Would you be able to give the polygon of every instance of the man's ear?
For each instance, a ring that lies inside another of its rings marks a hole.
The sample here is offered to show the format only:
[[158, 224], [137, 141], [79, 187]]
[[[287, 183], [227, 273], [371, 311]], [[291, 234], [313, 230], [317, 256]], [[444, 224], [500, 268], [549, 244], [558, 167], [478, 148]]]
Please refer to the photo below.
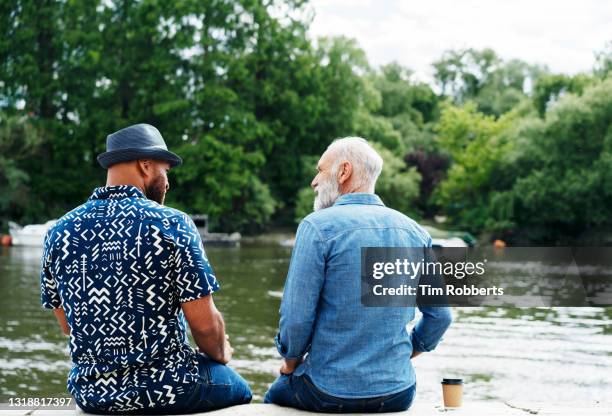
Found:
[[352, 166], [350, 162], [342, 162], [339, 167], [338, 172], [338, 182], [341, 186], [343, 184], [351, 177], [352, 173]]
[[152, 175], [153, 165], [150, 160], [144, 159], [140, 159], [136, 161], [137, 167], [139, 171], [143, 177], [148, 177]]

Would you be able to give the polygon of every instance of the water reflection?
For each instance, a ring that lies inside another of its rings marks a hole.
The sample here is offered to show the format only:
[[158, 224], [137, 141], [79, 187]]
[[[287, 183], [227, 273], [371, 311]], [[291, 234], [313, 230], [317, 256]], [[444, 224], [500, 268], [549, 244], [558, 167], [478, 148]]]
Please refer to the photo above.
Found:
[[[422, 355], [414, 361], [418, 379], [418, 399], [432, 402], [441, 399], [439, 382], [442, 377], [460, 376], [466, 380], [465, 393], [467, 399], [482, 399], [536, 401], [584, 401], [603, 398], [611, 390], [612, 356], [612, 308], [456, 308], [454, 324], [435, 353]], [[0, 251], [0, 358], [0, 401], [6, 402], [9, 397], [42, 397], [65, 396], [65, 378], [70, 365], [66, 339], [61, 333], [51, 312], [40, 308], [38, 281], [40, 250], [14, 247]], [[256, 400], [261, 400], [267, 386], [276, 376], [280, 362], [272, 342], [278, 323], [278, 310], [291, 250], [277, 246], [249, 245], [238, 248], [208, 248], [207, 253], [221, 283], [221, 290], [214, 297], [226, 320], [227, 329], [236, 351], [232, 365], [252, 384]]]

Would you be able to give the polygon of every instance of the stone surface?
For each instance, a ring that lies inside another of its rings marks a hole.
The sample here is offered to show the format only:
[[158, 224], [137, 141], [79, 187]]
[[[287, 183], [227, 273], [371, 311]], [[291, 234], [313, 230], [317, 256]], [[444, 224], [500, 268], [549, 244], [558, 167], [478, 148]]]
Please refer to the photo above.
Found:
[[[612, 402], [607, 404], [596, 402], [590, 403], [562, 404], [554, 405], [542, 403], [518, 403], [483, 402], [469, 402], [459, 409], [450, 409], [446, 410], [441, 406], [437, 406], [430, 403], [424, 403], [416, 402], [407, 412], [393, 413], [387, 413], [391, 415], [436, 416], [446, 415], [451, 416], [527, 416], [532, 415], [557, 416], [599, 416], [607, 415], [612, 416]], [[226, 416], [289, 416], [330, 415], [326, 414], [309, 412], [272, 405], [256, 403], [228, 408], [211, 412], [194, 414], [195, 415]], [[21, 416], [69, 416], [76, 415], [83, 416], [88, 415], [80, 410], [41, 410], [14, 410], [0, 411], [0, 415]]]

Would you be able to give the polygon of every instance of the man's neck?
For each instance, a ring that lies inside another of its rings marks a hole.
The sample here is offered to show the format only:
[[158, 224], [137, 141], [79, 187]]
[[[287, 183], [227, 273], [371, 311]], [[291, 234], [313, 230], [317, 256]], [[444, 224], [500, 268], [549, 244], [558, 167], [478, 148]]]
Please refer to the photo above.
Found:
[[144, 192], [144, 191], [143, 187], [139, 184], [135, 183], [132, 181], [108, 181], [108, 179], [105, 186], [107, 187], [120, 186], [133, 186], [137, 188], [141, 191]]
[[354, 193], [372, 193], [370, 194], [374, 193], [372, 192], [364, 186], [355, 186], [351, 183], [352, 184], [348, 184], [345, 186], [341, 187], [340, 192], [341, 195], [349, 194]]
[[133, 174], [123, 174], [123, 172], [114, 172], [108, 171], [107, 176], [106, 187], [115, 186], [133, 186], [144, 192], [144, 185], [141, 180], [137, 180], [140, 178], [135, 178]]

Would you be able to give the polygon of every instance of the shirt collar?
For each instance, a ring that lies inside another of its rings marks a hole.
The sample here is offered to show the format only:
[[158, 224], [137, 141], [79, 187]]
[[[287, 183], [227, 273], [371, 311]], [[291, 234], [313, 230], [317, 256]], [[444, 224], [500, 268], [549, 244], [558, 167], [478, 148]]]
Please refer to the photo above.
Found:
[[117, 186], [99, 187], [95, 189], [89, 200], [112, 199], [120, 199], [133, 197], [140, 198], [146, 198], [142, 191], [138, 188], [134, 186], [130, 185], [121, 185]]
[[380, 198], [376, 194], [368, 193], [351, 193], [342, 195], [338, 198], [334, 205], [347, 205], [351, 204], [372, 205], [377, 205], [384, 206], [384, 204]]

